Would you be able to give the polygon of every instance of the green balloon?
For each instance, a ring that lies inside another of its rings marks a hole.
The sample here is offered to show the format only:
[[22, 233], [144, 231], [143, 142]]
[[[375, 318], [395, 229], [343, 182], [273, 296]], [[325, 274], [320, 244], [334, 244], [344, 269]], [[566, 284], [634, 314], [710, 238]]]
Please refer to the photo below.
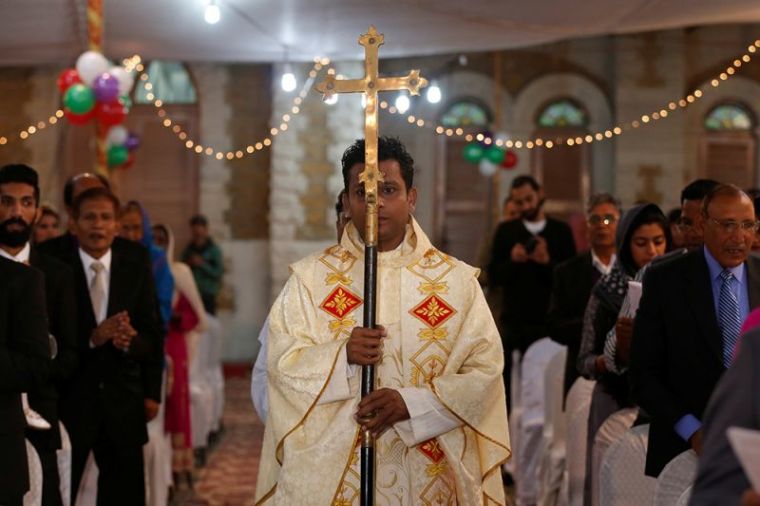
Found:
[[467, 162], [474, 163], [478, 163], [484, 156], [485, 152], [483, 148], [480, 144], [472, 143], [465, 146], [463, 153], [464, 158]]
[[111, 146], [107, 153], [107, 162], [109, 166], [114, 167], [124, 164], [128, 160], [129, 154], [128, 149], [122, 145], [117, 146]]
[[132, 106], [132, 101], [130, 97], [127, 95], [123, 95], [119, 98], [119, 102], [123, 105], [128, 113]]
[[95, 105], [95, 94], [91, 88], [81, 83], [77, 83], [69, 87], [64, 93], [63, 102], [66, 108], [73, 114], [85, 114], [91, 111]]
[[494, 146], [485, 151], [485, 155], [488, 160], [494, 164], [498, 165], [501, 164], [505, 157], [505, 152], [498, 147]]

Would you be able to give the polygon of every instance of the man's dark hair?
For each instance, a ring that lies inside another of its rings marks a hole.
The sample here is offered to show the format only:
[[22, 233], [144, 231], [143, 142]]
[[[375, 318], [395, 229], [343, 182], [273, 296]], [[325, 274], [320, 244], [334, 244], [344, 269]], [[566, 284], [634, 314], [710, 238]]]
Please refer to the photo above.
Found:
[[711, 191], [721, 184], [715, 180], [707, 179], [697, 179], [686, 186], [681, 193], [681, 204], [687, 200], [697, 200], [701, 201]]
[[118, 198], [114, 195], [107, 188], [99, 187], [95, 187], [86, 190], [79, 195], [74, 200], [72, 204], [72, 214], [75, 219], [79, 219], [81, 208], [83, 203], [92, 200], [101, 199], [108, 199], [113, 205], [116, 218], [120, 215], [121, 206]]
[[73, 207], [73, 195], [74, 187], [79, 180], [88, 177], [94, 177], [100, 180], [100, 181], [107, 190], [111, 190], [110, 182], [105, 176], [95, 173], [82, 173], [70, 177], [66, 182], [64, 186], [64, 193], [63, 195], [65, 207]]
[[346, 194], [346, 190], [342, 189], [338, 195], [337, 198], [335, 206], [336, 215], [339, 220], [341, 218], [341, 214], [343, 211], [343, 202], [342, 197]]
[[38, 207], [40, 200], [39, 178], [37, 172], [32, 168], [24, 164], [9, 164], [0, 168], [0, 185], [11, 183], [19, 183], [26, 184], [33, 187], [34, 193], [35, 203]]
[[[383, 136], [378, 138], [378, 161], [394, 160], [399, 163], [401, 170], [401, 175], [405, 183], [407, 191], [413, 187], [414, 173], [414, 160], [408, 152], [403, 144], [398, 138]], [[342, 166], [342, 172], [344, 183], [344, 189], [348, 189], [350, 173], [351, 168], [355, 165], [365, 163], [365, 143], [364, 139], [358, 139], [350, 146], [343, 153], [341, 162]]]
[[202, 225], [203, 226], [207, 227], [208, 225], [208, 221], [206, 217], [204, 215], [200, 214], [195, 214], [190, 220], [190, 226]]
[[682, 212], [681, 208], [674, 208], [669, 211], [667, 215], [668, 221], [671, 224], [677, 224], [681, 216]]
[[511, 190], [517, 189], [526, 185], [530, 185], [533, 190], [537, 192], [541, 189], [541, 185], [537, 181], [536, 179], [531, 176], [525, 175], [516, 177], [511, 184]]

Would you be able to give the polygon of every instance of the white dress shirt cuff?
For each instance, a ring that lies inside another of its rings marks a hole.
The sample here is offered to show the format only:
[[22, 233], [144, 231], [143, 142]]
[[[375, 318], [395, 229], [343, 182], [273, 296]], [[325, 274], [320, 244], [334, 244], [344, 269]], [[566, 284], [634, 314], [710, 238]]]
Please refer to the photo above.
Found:
[[352, 383], [350, 380], [356, 375], [357, 367], [355, 364], [349, 364], [347, 358], [347, 352], [345, 346], [340, 350], [333, 373], [330, 379], [317, 403], [319, 405], [337, 401], [341, 401], [349, 399], [355, 396], [357, 392], [357, 388], [352, 388]]
[[397, 422], [394, 426], [399, 436], [407, 446], [411, 447], [450, 431], [462, 425], [461, 421], [452, 414], [436, 397], [429, 389], [417, 387], [408, 387], [398, 389], [405, 403], [410, 416], [408, 420]]

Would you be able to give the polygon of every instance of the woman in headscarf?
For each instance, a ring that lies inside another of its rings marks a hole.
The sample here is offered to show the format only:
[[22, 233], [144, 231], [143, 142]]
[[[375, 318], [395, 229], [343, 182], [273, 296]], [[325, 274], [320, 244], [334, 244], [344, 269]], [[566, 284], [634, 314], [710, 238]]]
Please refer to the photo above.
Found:
[[165, 350], [170, 359], [172, 372], [166, 400], [165, 430], [172, 435], [172, 465], [175, 487], [179, 487], [181, 478], [185, 478], [188, 487], [192, 488], [193, 461], [190, 404], [189, 365], [191, 361], [193, 347], [188, 337], [207, 328], [207, 321], [203, 303], [191, 270], [186, 264], [174, 261], [174, 238], [170, 229], [164, 225], [158, 224], [153, 227], [156, 246], [165, 250], [174, 280], [174, 290], [171, 300], [172, 314], [165, 346]]
[[585, 377], [597, 381], [593, 391], [588, 423], [586, 491], [583, 504], [591, 504], [591, 489], [593, 444], [597, 431], [608, 417], [616, 411], [631, 405], [627, 374], [619, 374], [608, 370], [604, 355], [605, 342], [609, 332], [615, 329], [629, 285], [639, 271], [655, 258], [665, 253], [671, 241], [667, 218], [657, 205], [651, 204], [641, 204], [632, 208], [623, 215], [617, 229], [616, 242], [618, 254], [617, 259], [610, 273], [604, 276], [594, 287], [585, 312], [581, 346], [577, 364], [580, 373]]

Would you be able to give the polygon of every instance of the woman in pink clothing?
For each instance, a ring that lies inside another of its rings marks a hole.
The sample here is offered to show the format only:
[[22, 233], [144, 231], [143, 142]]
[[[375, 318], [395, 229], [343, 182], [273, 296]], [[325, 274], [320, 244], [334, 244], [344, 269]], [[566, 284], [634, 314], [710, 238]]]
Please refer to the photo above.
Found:
[[190, 404], [189, 368], [192, 347], [188, 340], [188, 336], [191, 332], [204, 330], [207, 326], [206, 314], [191, 270], [186, 264], [174, 261], [174, 239], [170, 229], [164, 225], [154, 225], [153, 230], [156, 245], [165, 249], [175, 283], [175, 288], [172, 300], [172, 315], [165, 344], [165, 351], [171, 362], [171, 379], [168, 386], [166, 399], [165, 430], [172, 435], [172, 465], [175, 487], [179, 487], [181, 478], [185, 478], [188, 487], [192, 488], [193, 461]]

